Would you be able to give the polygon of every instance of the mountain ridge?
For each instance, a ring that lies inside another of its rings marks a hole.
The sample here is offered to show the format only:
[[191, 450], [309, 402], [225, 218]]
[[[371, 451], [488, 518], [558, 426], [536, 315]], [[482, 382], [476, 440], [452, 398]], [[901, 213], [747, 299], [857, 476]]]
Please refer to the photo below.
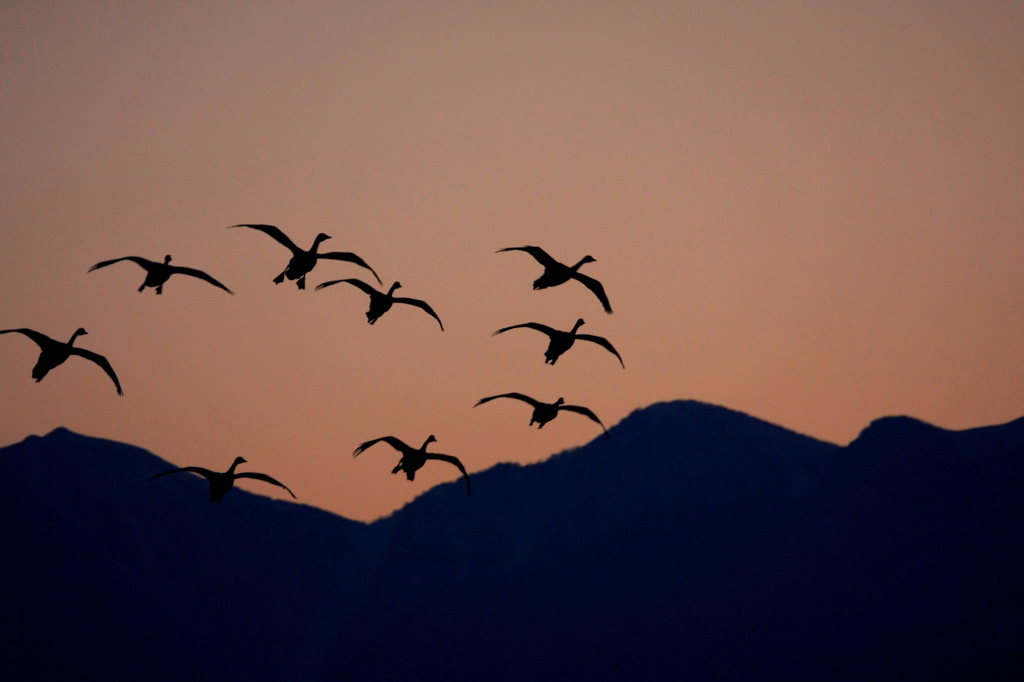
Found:
[[1024, 566], [1024, 420], [954, 432], [901, 416], [875, 420], [845, 447], [821, 441], [727, 408], [693, 401], [672, 401], [633, 411], [604, 437], [531, 465], [500, 464], [474, 475], [474, 496], [468, 499], [456, 481], [435, 487], [385, 518], [363, 524], [308, 506], [236, 491], [221, 505], [210, 505], [198, 477], [176, 477], [165, 486], [142, 485], [148, 476], [170, 465], [142, 449], [61, 429], [0, 449], [0, 509], [8, 520], [1, 540], [19, 560], [0, 567], [0, 586], [13, 600], [0, 619], [0, 634], [18, 646], [0, 669], [23, 674], [44, 642], [59, 638], [66, 648], [41, 660], [51, 677], [82, 669], [101, 670], [112, 678], [249, 677], [256, 679], [492, 679], [576, 677], [606, 679], [639, 674], [658, 679], [895, 679], [886, 669], [903, 671], [899, 679], [928, 679], [992, 661], [1014, 666], [1024, 648], [1022, 570]]

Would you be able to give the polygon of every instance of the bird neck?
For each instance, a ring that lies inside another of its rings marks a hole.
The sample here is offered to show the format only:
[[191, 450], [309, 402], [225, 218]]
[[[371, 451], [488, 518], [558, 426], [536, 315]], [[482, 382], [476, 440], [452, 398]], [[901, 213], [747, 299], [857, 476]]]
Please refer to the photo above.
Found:
[[74, 343], [77, 337], [81, 335], [82, 332], [78, 331], [76, 331], [72, 336], [68, 342], [67, 346], [73, 346]]
[[399, 288], [399, 284], [397, 282], [392, 285], [391, 286], [387, 293], [388, 297], [392, 296], [395, 291]]
[[583, 323], [581, 321], [577, 321], [577, 322], [572, 329], [570, 333], [574, 335], [576, 334], [577, 330], [581, 327]]
[[578, 272], [579, 268], [586, 263], [591, 261], [585, 257], [570, 268], [574, 272]]
[[232, 464], [227, 472], [227, 474], [232, 475], [234, 474], [236, 468], [240, 462], [240, 461], [236, 459]]

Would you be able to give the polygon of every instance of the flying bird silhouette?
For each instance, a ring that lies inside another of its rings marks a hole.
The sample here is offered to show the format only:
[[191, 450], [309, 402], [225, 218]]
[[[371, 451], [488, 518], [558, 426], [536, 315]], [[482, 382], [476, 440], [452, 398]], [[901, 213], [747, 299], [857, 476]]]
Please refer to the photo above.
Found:
[[206, 273], [197, 269], [170, 265], [171, 255], [166, 255], [163, 263], [155, 262], [139, 257], [132, 256], [113, 259], [98, 263], [90, 268], [89, 272], [123, 261], [133, 261], [147, 271], [146, 279], [137, 291], [141, 292], [147, 287], [155, 287], [157, 295], [162, 294], [163, 284], [174, 274], [180, 274], [192, 276], [203, 280], [232, 294], [234, 293], [224, 285]]
[[581, 317], [571, 330], [567, 332], [554, 329], [545, 325], [533, 322], [515, 325], [499, 329], [491, 335], [497, 335], [516, 328], [527, 328], [539, 331], [549, 336], [549, 344], [545, 354], [545, 363], [554, 365], [558, 358], [572, 347], [576, 340], [584, 340], [598, 344], [616, 356], [624, 369], [624, 362], [619, 354], [609, 341], [602, 337], [593, 335], [576, 333], [579, 327], [585, 323]]
[[499, 398], [509, 398], [519, 400], [527, 403], [534, 407], [529, 425], [538, 424], [538, 429], [542, 428], [547, 423], [555, 419], [560, 411], [569, 411], [584, 415], [601, 426], [604, 432], [605, 437], [610, 438], [606, 428], [596, 414], [586, 407], [564, 404], [564, 399], [560, 397], [555, 403], [544, 403], [520, 393], [513, 392], [483, 398], [476, 403], [474, 407], [478, 406]]
[[290, 280], [298, 280], [297, 285], [300, 290], [305, 290], [305, 275], [311, 271], [320, 259], [326, 259], [350, 262], [369, 270], [380, 283], [376, 272], [357, 255], [347, 252], [341, 252], [317, 253], [318, 246], [323, 241], [331, 238], [328, 234], [321, 233], [317, 235], [310, 250], [306, 251], [298, 247], [277, 226], [258, 224], [238, 224], [228, 228], [245, 227], [261, 231], [268, 235], [290, 250], [293, 254], [285, 270], [272, 281], [279, 285], [286, 277]]
[[353, 459], [378, 442], [385, 442], [400, 452], [402, 456], [397, 466], [393, 469], [392, 474], [396, 474], [399, 470], [404, 470], [409, 481], [414, 480], [416, 471], [423, 467], [427, 460], [438, 460], [450, 463], [460, 470], [465, 479], [467, 487], [467, 495], [471, 494], [470, 478], [464, 467], [458, 458], [449, 455], [434, 453], [429, 453], [425, 450], [429, 444], [436, 441], [435, 436], [430, 435], [419, 449], [414, 449], [396, 437], [387, 436], [364, 442], [353, 451]]
[[369, 310], [366, 314], [369, 324], [373, 324], [390, 309], [394, 303], [403, 303], [420, 308], [437, 320], [443, 332], [444, 329], [440, 319], [430, 306], [426, 302], [417, 299], [398, 297], [393, 296], [394, 291], [402, 286], [399, 282], [395, 282], [386, 294], [357, 279], [341, 279], [322, 283], [316, 287], [316, 291], [338, 283], [348, 283], [362, 290], [370, 296], [370, 305]]
[[239, 455], [226, 472], [215, 472], [205, 468], [192, 466], [175, 469], [155, 474], [149, 480], [173, 474], [185, 472], [196, 473], [206, 478], [209, 482], [209, 502], [214, 503], [221, 503], [226, 493], [234, 487], [235, 479], [248, 478], [264, 481], [283, 488], [294, 498], [297, 499], [293, 492], [286, 486], [275, 479], [265, 474], [252, 472], [235, 473], [236, 466], [247, 461]]
[[20, 333], [30, 338], [40, 347], [41, 351], [39, 358], [32, 371], [32, 377], [39, 383], [47, 374], [51, 370], [65, 362], [72, 355], [76, 355], [92, 361], [101, 367], [113, 381], [116, 387], [118, 395], [123, 396], [123, 392], [116, 374], [107, 359], [103, 356], [93, 352], [72, 346], [77, 337], [88, 333], [84, 328], [80, 328], [75, 332], [67, 343], [57, 341], [43, 334], [27, 328], [0, 330], [0, 334], [15, 333]]
[[610, 314], [613, 312], [602, 284], [597, 280], [579, 273], [579, 268], [584, 264], [597, 261], [592, 256], [588, 255], [571, 267], [556, 261], [541, 248], [534, 246], [500, 248], [496, 253], [511, 251], [523, 251], [534, 257], [546, 270], [533, 284], [534, 291], [563, 284], [571, 279], [575, 279], [587, 287], [600, 301], [606, 313]]

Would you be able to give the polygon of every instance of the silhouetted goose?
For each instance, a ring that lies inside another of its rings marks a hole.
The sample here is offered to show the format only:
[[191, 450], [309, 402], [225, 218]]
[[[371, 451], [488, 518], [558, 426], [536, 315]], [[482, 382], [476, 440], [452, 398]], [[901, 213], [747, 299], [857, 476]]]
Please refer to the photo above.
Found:
[[173, 266], [169, 264], [172, 258], [170, 255], [166, 255], [163, 263], [155, 262], [139, 257], [132, 256], [114, 259], [98, 263], [90, 268], [89, 272], [123, 261], [133, 261], [148, 272], [145, 280], [137, 291], [141, 292], [147, 287], [155, 287], [157, 295], [162, 294], [163, 284], [174, 274], [180, 274], [192, 276], [203, 280], [232, 294], [234, 293], [221, 283], [203, 271], [187, 267]]
[[606, 437], [610, 437], [605, 427], [596, 414], [586, 407], [564, 404], [564, 399], [560, 397], [554, 404], [543, 403], [521, 393], [513, 392], [483, 398], [476, 403], [474, 407], [478, 406], [499, 398], [507, 398], [516, 399], [532, 405], [534, 409], [529, 425], [538, 424], [538, 429], [542, 428], [547, 423], [555, 419], [560, 411], [568, 411], [578, 413], [587, 417], [601, 426]]
[[75, 332], [67, 343], [57, 341], [43, 334], [27, 328], [18, 329], [0, 330], [0, 334], [13, 333], [21, 333], [33, 340], [40, 347], [41, 352], [38, 360], [32, 371], [32, 377], [38, 382], [44, 378], [49, 371], [65, 362], [72, 355], [76, 355], [92, 361], [101, 367], [113, 381], [117, 389], [118, 395], [124, 396], [119, 381], [112, 367], [105, 357], [96, 353], [72, 346], [77, 337], [88, 333], [84, 328], [80, 328]]
[[402, 286], [399, 282], [395, 282], [386, 294], [357, 279], [341, 279], [326, 282], [317, 286], [316, 291], [338, 283], [348, 283], [362, 290], [370, 296], [370, 305], [369, 310], [366, 314], [369, 324], [373, 324], [396, 303], [408, 304], [420, 308], [436, 319], [443, 330], [443, 325], [437, 315], [427, 303], [421, 300], [393, 296], [394, 291]]
[[310, 250], [306, 251], [298, 247], [276, 226], [259, 224], [241, 224], [228, 227], [246, 227], [258, 230], [267, 234], [290, 250], [293, 255], [285, 270], [272, 281], [279, 285], [286, 277], [290, 280], [297, 280], [298, 289], [305, 289], [305, 275], [311, 271], [317, 263], [318, 259], [326, 259], [350, 262], [367, 269], [381, 282], [375, 271], [359, 257], [353, 253], [343, 252], [317, 253], [318, 246], [322, 241], [332, 238], [323, 233], [317, 235]]
[[570, 267], [555, 260], [545, 252], [542, 248], [534, 246], [500, 248], [496, 253], [519, 250], [526, 252], [535, 258], [545, 269], [544, 273], [533, 283], [533, 288], [537, 290], [560, 285], [572, 279], [579, 281], [595, 294], [603, 306], [605, 312], [609, 314], [613, 312], [602, 285], [599, 281], [578, 272], [579, 268], [584, 264], [597, 261], [591, 255], [584, 256], [578, 263]]
[[293, 492], [285, 485], [265, 474], [251, 472], [235, 473], [235, 469], [239, 464], [248, 461], [241, 457], [237, 457], [226, 472], [215, 472], [205, 468], [192, 466], [175, 469], [155, 474], [149, 480], [176, 473], [189, 472], [198, 474], [206, 478], [209, 482], [209, 501], [218, 503], [222, 502], [224, 495], [234, 487], [234, 481], [243, 478], [249, 478], [264, 481], [283, 488], [293, 497], [297, 499]]
[[458, 458], [449, 455], [433, 453], [429, 453], [425, 450], [429, 444], [437, 440], [434, 436], [430, 435], [419, 449], [412, 448], [399, 439], [391, 436], [387, 436], [364, 442], [353, 451], [353, 459], [370, 447], [379, 442], [385, 442], [403, 454], [397, 466], [393, 469], [392, 474], [396, 474], [399, 470], [404, 470], [409, 481], [414, 480], [416, 471], [423, 467], [427, 460], [433, 459], [450, 463], [457, 467], [464, 476], [467, 486], [467, 495], [471, 494], [470, 478], [464, 467]]
[[536, 330], [548, 335], [550, 339], [548, 348], [545, 353], [546, 363], [553, 365], [561, 355], [571, 348], [576, 340], [584, 340], [598, 344], [616, 356], [624, 369], [624, 363], [621, 357], [614, 347], [605, 338], [593, 335], [575, 333], [584, 322], [582, 318], [577, 321], [572, 330], [565, 332], [537, 323], [524, 323], [500, 329], [491, 335], [497, 335], [515, 328], [528, 328]]

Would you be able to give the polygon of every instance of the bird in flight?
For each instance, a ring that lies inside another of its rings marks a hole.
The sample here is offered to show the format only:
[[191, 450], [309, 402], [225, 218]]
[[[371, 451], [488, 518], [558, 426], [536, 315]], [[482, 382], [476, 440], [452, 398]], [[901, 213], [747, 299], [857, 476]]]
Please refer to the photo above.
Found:
[[358, 256], [352, 253], [344, 252], [317, 253], [318, 246], [323, 241], [331, 238], [328, 234], [321, 233], [317, 235], [310, 250], [306, 251], [300, 248], [276, 226], [260, 224], [238, 224], [228, 228], [245, 227], [261, 231], [268, 235], [290, 250], [293, 254], [285, 270], [273, 280], [277, 284], [282, 283], [286, 277], [290, 280], [298, 280], [297, 285], [300, 290], [305, 290], [305, 275], [311, 271], [320, 259], [326, 259], [350, 262], [367, 269], [373, 274], [380, 284], [380, 280], [375, 271]]
[[541, 248], [534, 246], [500, 248], [496, 253], [511, 251], [523, 251], [534, 257], [545, 269], [544, 273], [532, 283], [534, 290], [543, 289], [563, 284], [571, 279], [579, 281], [591, 291], [600, 301], [606, 313], [610, 314], [613, 312], [602, 284], [597, 280], [580, 273], [579, 268], [584, 264], [597, 261], [592, 256], [588, 255], [571, 267], [556, 261]]
[[443, 332], [444, 329], [440, 319], [430, 306], [426, 302], [417, 299], [398, 297], [393, 296], [394, 291], [402, 286], [399, 282], [395, 282], [386, 294], [375, 289], [370, 285], [358, 279], [341, 279], [322, 283], [316, 287], [316, 291], [338, 283], [348, 283], [362, 290], [370, 296], [370, 303], [369, 310], [366, 314], [369, 324], [373, 324], [390, 309], [394, 303], [403, 303], [420, 308], [437, 320]]
[[499, 398], [509, 398], [518, 400], [528, 403], [534, 408], [529, 426], [538, 423], [538, 429], [542, 428], [547, 423], [555, 419], [560, 411], [569, 411], [584, 415], [601, 426], [606, 437], [610, 437], [605, 427], [596, 414], [586, 407], [564, 404], [564, 399], [560, 397], [555, 403], [545, 403], [520, 393], [514, 392], [481, 398], [474, 406], [475, 407]]
[[197, 269], [170, 265], [171, 255], [166, 255], [163, 263], [155, 262], [139, 257], [132, 256], [113, 259], [98, 263], [90, 268], [89, 272], [123, 261], [133, 261], [147, 271], [146, 279], [137, 291], [141, 292], [147, 287], [155, 287], [157, 295], [162, 294], [162, 287], [173, 274], [180, 274], [192, 276], [203, 280], [232, 294], [231, 290], [208, 274]]
[[603, 347], [617, 357], [624, 368], [624, 363], [620, 355], [608, 340], [600, 336], [576, 333], [579, 327], [585, 323], [581, 317], [576, 323], [572, 329], [568, 332], [557, 330], [542, 324], [532, 322], [505, 327], [494, 332], [492, 336], [497, 335], [516, 328], [527, 328], [537, 330], [549, 336], [549, 344], [545, 354], [545, 363], [554, 365], [558, 358], [572, 347], [576, 340], [590, 341]]
[[226, 493], [233, 488], [235, 480], [243, 478], [249, 478], [263, 481], [284, 488], [292, 497], [298, 499], [288, 487], [266, 474], [253, 472], [235, 473], [236, 466], [247, 461], [239, 455], [226, 472], [215, 472], [205, 468], [192, 466], [175, 469], [158, 473], [150, 477], [151, 480], [164, 476], [178, 473], [187, 472], [198, 474], [206, 478], [209, 482], [209, 502], [214, 503], [221, 503]]
[[427, 460], [438, 460], [450, 463], [460, 470], [465, 479], [467, 487], [467, 495], [471, 494], [470, 478], [464, 467], [458, 458], [449, 455], [434, 453], [429, 453], [425, 450], [429, 444], [436, 441], [435, 436], [430, 435], [419, 449], [415, 449], [394, 436], [387, 436], [364, 442], [357, 447], [352, 453], [353, 459], [375, 444], [382, 441], [390, 445], [402, 454], [398, 464], [393, 470], [392, 475], [404, 470], [409, 481], [414, 480], [416, 471], [423, 467]]
[[124, 396], [118, 379], [108, 360], [103, 356], [93, 352], [72, 346], [77, 337], [88, 333], [84, 328], [80, 328], [75, 332], [67, 343], [62, 343], [34, 330], [23, 328], [16, 329], [0, 330], [0, 334], [15, 333], [20, 333], [30, 338], [40, 347], [41, 351], [39, 358], [32, 371], [32, 377], [39, 383], [47, 374], [51, 370], [65, 362], [72, 355], [76, 355], [92, 361], [101, 367], [113, 381], [116, 387], [118, 395]]

